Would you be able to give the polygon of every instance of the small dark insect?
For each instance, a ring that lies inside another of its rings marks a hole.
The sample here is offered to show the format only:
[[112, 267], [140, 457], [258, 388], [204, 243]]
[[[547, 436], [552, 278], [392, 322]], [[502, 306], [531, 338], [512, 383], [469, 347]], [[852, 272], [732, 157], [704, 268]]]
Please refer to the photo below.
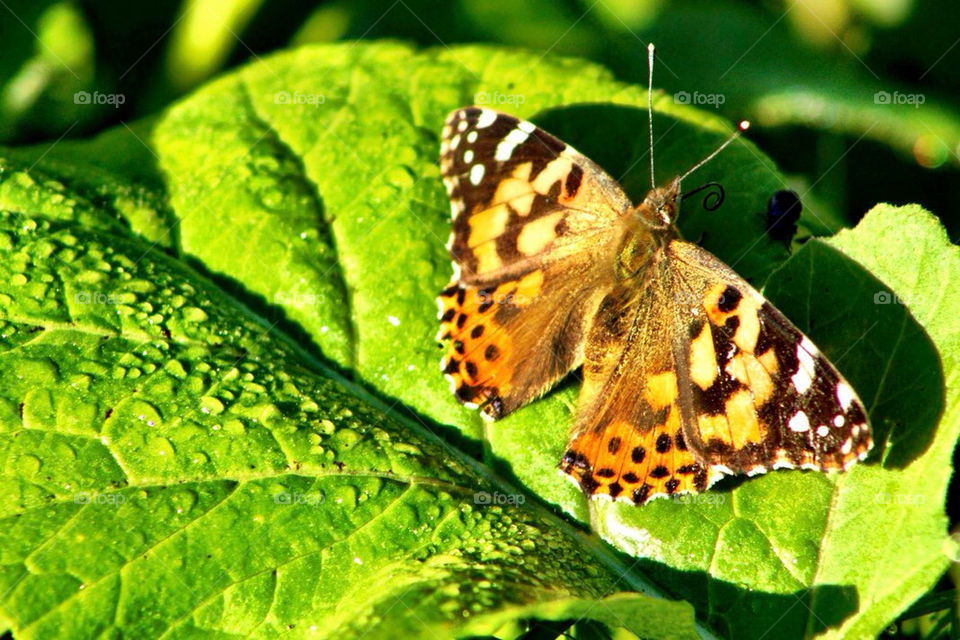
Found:
[[790, 190], [779, 190], [773, 194], [768, 203], [766, 215], [766, 229], [769, 236], [774, 239], [782, 241], [788, 248], [797, 231], [796, 223], [799, 219], [802, 211], [802, 204], [797, 194]]

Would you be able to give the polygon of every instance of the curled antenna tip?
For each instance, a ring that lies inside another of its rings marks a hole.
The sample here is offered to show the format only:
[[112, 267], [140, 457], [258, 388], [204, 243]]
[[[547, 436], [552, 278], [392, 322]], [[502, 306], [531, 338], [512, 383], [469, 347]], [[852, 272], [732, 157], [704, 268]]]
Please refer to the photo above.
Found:
[[653, 52], [655, 48], [654, 44], [652, 42], [647, 45], [648, 52]]
[[742, 132], [748, 130], [750, 126], [750, 122], [746, 120], [743, 120], [738, 123], [738, 129]]

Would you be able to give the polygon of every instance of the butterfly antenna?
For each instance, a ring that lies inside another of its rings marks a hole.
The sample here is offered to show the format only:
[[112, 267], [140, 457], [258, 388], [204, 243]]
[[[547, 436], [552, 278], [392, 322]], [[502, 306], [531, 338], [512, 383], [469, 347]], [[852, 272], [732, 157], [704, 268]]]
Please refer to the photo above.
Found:
[[654, 168], [654, 159], [653, 148], [654, 144], [653, 133], [652, 89], [654, 54], [655, 48], [653, 43], [649, 43], [647, 48], [648, 50], [648, 106], [649, 140], [650, 173], [651, 183], [651, 189], [656, 188]]
[[680, 176], [677, 180], [681, 182], [688, 176], [711, 160], [722, 151], [744, 132], [748, 129], [750, 125], [749, 121], [743, 120], [737, 124], [737, 130], [733, 133], [716, 149]]

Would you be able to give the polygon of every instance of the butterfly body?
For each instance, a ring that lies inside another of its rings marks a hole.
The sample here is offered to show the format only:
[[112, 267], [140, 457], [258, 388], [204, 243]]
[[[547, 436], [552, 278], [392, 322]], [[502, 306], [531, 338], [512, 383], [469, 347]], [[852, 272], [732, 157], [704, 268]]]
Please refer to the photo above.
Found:
[[679, 210], [680, 178], [651, 190], [640, 204], [633, 205], [614, 180], [583, 155], [532, 124], [491, 110], [472, 107], [452, 112], [444, 129], [441, 165], [454, 219], [449, 249], [455, 266], [455, 280], [439, 295], [441, 338], [449, 343], [442, 365], [457, 398], [495, 420], [538, 398], [570, 372], [582, 366], [583, 382], [570, 438], [559, 467], [588, 494], [642, 504], [655, 497], [704, 490], [725, 474], [754, 474], [777, 468], [841, 470], [865, 456], [872, 443], [865, 409], [849, 385], [813, 344], [741, 277], [707, 251], [681, 239], [675, 224]]

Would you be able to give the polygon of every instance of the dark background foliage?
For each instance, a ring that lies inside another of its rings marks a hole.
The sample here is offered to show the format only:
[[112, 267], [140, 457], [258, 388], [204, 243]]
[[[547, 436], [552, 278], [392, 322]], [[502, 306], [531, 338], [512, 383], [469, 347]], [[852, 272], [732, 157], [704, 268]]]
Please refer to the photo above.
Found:
[[[5, 54], [0, 64], [0, 141], [22, 143], [81, 136], [118, 122], [149, 115], [220, 71], [274, 50], [302, 43], [357, 39], [394, 38], [433, 48], [474, 41], [522, 47], [547, 54], [580, 56], [600, 62], [628, 82], [646, 83], [645, 43], [655, 41], [661, 61], [654, 83], [668, 92], [723, 96], [718, 110], [730, 119], [751, 118], [758, 124], [749, 135], [795, 179], [807, 207], [853, 223], [875, 202], [919, 203], [940, 216], [953, 239], [960, 237], [958, 170], [960, 166], [960, 112], [956, 99], [960, 81], [960, 6], [928, 0], [825, 0], [750, 2], [729, 0], [669, 3], [655, 0], [459, 0], [441, 3], [418, 0], [346, 0], [330, 2], [294, 2], [290, 0], [238, 0], [213, 8], [202, 1], [139, 3], [88, 0], [80, 3], [41, 1], [5, 3], [0, 28]], [[123, 95], [122, 106], [74, 104], [78, 90]], [[877, 91], [914, 102], [919, 95], [924, 104], [876, 104]]]
[[[360, 39], [398, 39], [430, 48], [478, 42], [526, 48], [547, 55], [579, 56], [604, 64], [624, 81], [646, 84], [646, 43], [657, 43], [659, 60], [654, 84], [672, 96], [702, 96], [701, 108], [714, 107], [728, 119], [749, 118], [757, 123], [748, 135], [778, 163], [812, 215], [805, 218], [809, 231], [817, 231], [814, 220], [840, 221], [851, 226], [876, 202], [918, 203], [939, 216], [954, 241], [960, 236], [960, 92], [960, 5], [930, 0], [721, 0], [669, 3], [664, 0], [452, 0], [336, 0], [329, 2], [282, 0], [241, 0], [219, 3], [162, 0], [157, 2], [9, 0], [0, 6], [0, 143], [20, 145], [83, 137], [123, 122], [150, 116], [214, 75], [270, 52], [305, 43]], [[942, 589], [905, 616], [955, 606]], [[122, 104], [78, 104], [77, 91], [119, 96]], [[896, 633], [923, 634], [932, 629], [915, 621], [899, 626]]]

